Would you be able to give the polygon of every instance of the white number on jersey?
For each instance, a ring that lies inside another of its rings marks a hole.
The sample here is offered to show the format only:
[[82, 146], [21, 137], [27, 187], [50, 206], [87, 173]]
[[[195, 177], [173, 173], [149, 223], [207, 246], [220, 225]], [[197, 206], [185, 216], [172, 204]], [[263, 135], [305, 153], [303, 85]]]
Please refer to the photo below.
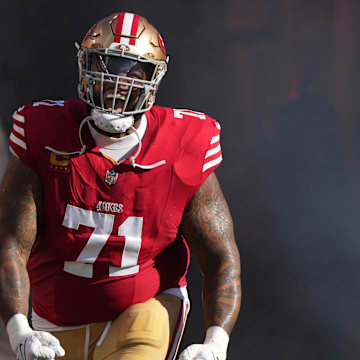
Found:
[[186, 115], [198, 118], [204, 120], [206, 119], [206, 117], [204, 113], [194, 111], [190, 110], [182, 109], [173, 109], [174, 111], [174, 117], [176, 118], [180, 118], [182, 119], [184, 115]]
[[[76, 207], [68, 204], [66, 210], [62, 226], [77, 230], [81, 225], [90, 227], [94, 229], [85, 246], [75, 261], [65, 261], [64, 266], [64, 271], [79, 276], [89, 278], [93, 278], [93, 265], [98, 257], [102, 249], [105, 245], [113, 229], [114, 215], [101, 213]], [[139, 271], [138, 256], [141, 248], [143, 219], [142, 217], [129, 217], [118, 227], [118, 236], [125, 236], [125, 245], [122, 256], [121, 267], [109, 266], [109, 277], [135, 274]]]
[[33, 103], [33, 107], [36, 107], [41, 105], [46, 106], [58, 106], [63, 107], [65, 101], [63, 100], [47, 100], [49, 99], [37, 102], [35, 102]]

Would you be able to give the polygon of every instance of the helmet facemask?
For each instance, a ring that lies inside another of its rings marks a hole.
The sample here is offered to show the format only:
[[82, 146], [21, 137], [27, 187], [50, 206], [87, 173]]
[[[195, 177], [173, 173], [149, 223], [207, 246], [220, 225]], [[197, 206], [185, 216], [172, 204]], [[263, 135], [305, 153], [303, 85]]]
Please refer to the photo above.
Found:
[[149, 110], [155, 102], [155, 95], [161, 80], [166, 71], [166, 63], [153, 60], [137, 55], [123, 51], [113, 51], [110, 49], [90, 49], [81, 47], [78, 54], [79, 74], [80, 78], [78, 92], [80, 98], [93, 108], [97, 109], [110, 114], [121, 116], [127, 116], [139, 114]]
[[156, 29], [144, 18], [138, 15], [130, 13], [115, 13], [102, 19], [92, 26], [83, 39], [81, 46], [77, 45], [78, 51], [79, 79], [78, 92], [80, 98], [91, 107], [91, 115], [95, 125], [100, 129], [108, 133], [120, 133], [126, 131], [143, 112], [149, 111], [155, 101], [155, 96], [162, 78], [167, 70], [168, 59], [162, 38]]

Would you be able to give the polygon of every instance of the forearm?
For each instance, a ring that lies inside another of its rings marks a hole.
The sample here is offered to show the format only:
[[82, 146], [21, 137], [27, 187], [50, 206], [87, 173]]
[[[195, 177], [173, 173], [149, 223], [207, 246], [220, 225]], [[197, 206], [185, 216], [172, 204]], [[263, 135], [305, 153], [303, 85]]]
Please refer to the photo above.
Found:
[[185, 212], [181, 226], [181, 232], [185, 237], [197, 261], [204, 276], [203, 301], [206, 327], [215, 326], [221, 326], [229, 335], [234, 325], [239, 312], [241, 299], [240, 270], [240, 258], [234, 236], [232, 219], [227, 204], [215, 175], [211, 174], [189, 204]]
[[28, 168], [18, 159], [12, 157], [0, 186], [0, 314], [5, 324], [14, 313], [22, 313], [27, 316], [28, 311], [29, 289], [29, 280], [26, 266], [38, 229], [38, 217], [42, 212], [41, 197], [42, 199], [42, 190], [40, 182], [36, 174]]
[[221, 326], [229, 335], [234, 326], [240, 309], [241, 297], [240, 267], [240, 263], [237, 255], [234, 259], [228, 259], [227, 261], [223, 261], [219, 267], [215, 270], [204, 274], [203, 303], [206, 328], [213, 326]]
[[16, 313], [28, 314], [29, 290], [30, 289], [28, 276], [26, 266], [19, 256], [17, 250], [9, 248], [7, 249], [1, 249], [0, 254], [0, 314], [5, 325], [6, 325], [11, 316]]

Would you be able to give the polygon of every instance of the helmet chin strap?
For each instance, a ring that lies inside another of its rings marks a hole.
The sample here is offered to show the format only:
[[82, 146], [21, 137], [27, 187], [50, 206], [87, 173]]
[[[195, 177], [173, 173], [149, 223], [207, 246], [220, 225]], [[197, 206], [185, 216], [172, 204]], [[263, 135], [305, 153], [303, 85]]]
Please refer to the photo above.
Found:
[[127, 116], [122, 116], [111, 114], [109, 114], [95, 108], [91, 109], [91, 116], [95, 124], [99, 129], [108, 133], [115, 134], [122, 133], [126, 132], [129, 128], [133, 126], [135, 119], [133, 115]]
[[81, 145], [81, 150], [72, 152], [68, 152], [62, 151], [57, 150], [52, 147], [48, 146], [45, 146], [45, 149], [49, 150], [57, 154], [64, 155], [73, 155], [77, 154], [81, 155], [85, 153], [86, 149], [86, 145], [83, 142], [81, 134], [83, 126], [88, 121], [92, 119], [90, 118], [92, 117], [88, 116], [87, 117], [83, 119], [79, 127], [79, 129], [78, 133]]
[[142, 141], [135, 127], [131, 126], [131, 128], [137, 136], [139, 143], [138, 149], [134, 155], [130, 157], [130, 162], [131, 164], [134, 168], [137, 167], [147, 170], [149, 170], [165, 164], [166, 164], [166, 160], [162, 160], [152, 164], [146, 165], [137, 164], [135, 161], [136, 158], [139, 154], [141, 150], [142, 146]]

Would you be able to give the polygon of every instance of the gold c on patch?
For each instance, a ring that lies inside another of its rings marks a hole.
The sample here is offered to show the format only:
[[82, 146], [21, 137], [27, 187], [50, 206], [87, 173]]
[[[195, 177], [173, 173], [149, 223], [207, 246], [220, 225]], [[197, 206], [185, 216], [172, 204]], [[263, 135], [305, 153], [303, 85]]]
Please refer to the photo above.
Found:
[[50, 155], [50, 169], [61, 172], [69, 172], [70, 168], [69, 163], [69, 157], [68, 155], [64, 155], [58, 154], [54, 152], [51, 152]]

